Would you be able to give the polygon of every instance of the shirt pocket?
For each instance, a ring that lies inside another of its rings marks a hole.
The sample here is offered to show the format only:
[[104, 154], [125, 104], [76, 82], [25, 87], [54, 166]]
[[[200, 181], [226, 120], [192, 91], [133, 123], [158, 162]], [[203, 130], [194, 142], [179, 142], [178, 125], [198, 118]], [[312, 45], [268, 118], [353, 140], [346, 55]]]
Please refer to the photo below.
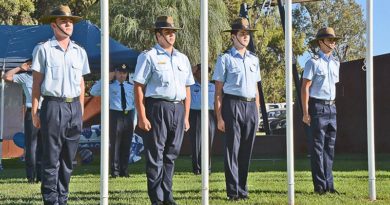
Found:
[[169, 85], [170, 77], [170, 69], [169, 65], [165, 64], [159, 64], [155, 66], [154, 66], [156, 77], [155, 75], [155, 80], [160, 81], [162, 86], [167, 86]]
[[189, 72], [190, 72], [188, 68], [188, 67], [182, 65], [178, 65], [179, 76], [179, 80], [181, 84], [186, 85], [187, 80], [189, 76]]
[[333, 76], [334, 83], [338, 83], [339, 81], [339, 73], [338, 69], [333, 69], [332, 74], [332, 78]]
[[80, 85], [81, 84], [82, 72], [82, 65], [77, 63], [73, 63], [71, 71], [72, 73], [73, 78], [73, 82], [77, 85]]
[[61, 76], [60, 68], [61, 68], [60, 66], [56, 65], [48, 65], [48, 69], [51, 73], [51, 75], [53, 80], [59, 80]]
[[327, 73], [326, 69], [321, 67], [318, 67], [318, 69], [316, 73], [316, 82], [317, 80], [320, 84], [321, 83], [325, 80]]
[[241, 69], [237, 66], [233, 65], [232, 67], [228, 68], [228, 72], [227, 81], [231, 82], [236, 85], [240, 85], [240, 83]]

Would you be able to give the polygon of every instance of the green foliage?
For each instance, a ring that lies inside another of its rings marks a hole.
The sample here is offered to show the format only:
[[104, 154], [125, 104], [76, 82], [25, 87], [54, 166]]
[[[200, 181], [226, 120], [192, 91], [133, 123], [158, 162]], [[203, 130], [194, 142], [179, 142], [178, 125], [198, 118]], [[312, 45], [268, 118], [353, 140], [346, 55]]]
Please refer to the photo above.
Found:
[[298, 31], [306, 34], [308, 38], [307, 38], [306, 42], [310, 39], [314, 38], [318, 29], [328, 26], [334, 28], [337, 35], [344, 38], [338, 42], [335, 52], [340, 61], [343, 62], [363, 58], [365, 53], [365, 22], [361, 6], [354, 0], [324, 0], [324, 1], [305, 3], [295, 9], [293, 13], [294, 24]]
[[15, 25], [21, 24], [26, 25], [34, 24], [34, 21], [31, 17], [32, 12], [34, 12], [35, 8], [33, 2], [30, 0], [0, 0], [0, 24]]
[[[133, 0], [130, 4], [128, 0], [112, 0], [110, 3], [110, 33], [112, 37], [129, 46], [138, 50], [143, 50], [150, 49], [156, 43], [154, 33], [146, 29], [152, 27], [157, 16], [164, 15], [173, 16], [176, 26], [183, 27], [183, 30], [178, 31], [176, 40], [175, 47], [188, 56], [192, 64], [196, 64], [200, 62], [200, 4], [198, 1], [188, 0], [152, 0], [148, 1], [140, 0]], [[209, 0], [209, 50], [210, 62], [214, 62], [217, 56], [221, 52], [224, 38], [221, 34], [222, 30], [228, 28], [227, 17], [227, 11], [225, 6], [221, 0]], [[99, 6], [97, 4], [88, 15], [94, 23], [99, 23], [99, 14], [98, 10]]]

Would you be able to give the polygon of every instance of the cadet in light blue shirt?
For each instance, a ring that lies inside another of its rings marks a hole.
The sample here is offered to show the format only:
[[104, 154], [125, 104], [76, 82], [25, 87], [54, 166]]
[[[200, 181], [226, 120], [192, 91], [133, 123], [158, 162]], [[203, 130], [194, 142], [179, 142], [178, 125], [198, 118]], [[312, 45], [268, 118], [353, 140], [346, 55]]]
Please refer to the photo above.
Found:
[[[192, 170], [195, 175], [199, 175], [201, 172], [201, 138], [202, 140], [201, 131], [201, 98], [202, 100], [201, 91], [201, 64], [197, 64], [199, 65], [193, 66], [192, 70], [195, 80], [195, 84], [190, 86], [191, 92], [191, 96], [190, 119], [190, 128], [188, 132], [190, 138], [192, 150]], [[216, 127], [214, 109], [214, 105], [215, 85], [209, 81], [208, 86], [208, 99], [209, 103], [208, 107], [209, 111], [209, 135], [210, 143], [209, 150], [212, 150], [213, 139], [216, 134]], [[211, 159], [210, 161], [209, 168], [209, 172], [211, 172]], [[208, 73], [212, 72], [210, 66], [208, 69]]]
[[141, 54], [138, 58], [134, 76], [135, 88], [135, 101], [138, 117], [138, 126], [144, 136], [148, 190], [149, 197], [152, 204], [176, 204], [173, 199], [172, 184], [172, 179], [174, 172], [174, 162], [179, 154], [184, 133], [189, 129], [189, 111], [191, 98], [189, 85], [195, 84], [188, 58], [173, 47], [176, 39], [175, 31], [182, 29], [174, 26], [173, 18], [169, 16], [159, 16], [156, 21], [154, 27], [149, 30], [154, 32], [157, 43], [152, 49]]
[[336, 36], [333, 28], [327, 27], [318, 30], [316, 38], [310, 42], [311, 45], [319, 48], [318, 56], [314, 57], [307, 62], [304, 70], [301, 91], [303, 118], [306, 128], [306, 133], [309, 140], [309, 148], [311, 151], [311, 162], [312, 176], [314, 188], [314, 192], [321, 195], [327, 192], [334, 193], [338, 193], [334, 187], [332, 170], [337, 129], [337, 122], [336, 118], [337, 114], [335, 102], [336, 92], [335, 84], [339, 81], [339, 68], [340, 64], [334, 57], [332, 53], [336, 46], [336, 42], [341, 38]]
[[[41, 135], [38, 128], [34, 127], [32, 122], [31, 107], [31, 98], [33, 79], [32, 74], [30, 68], [31, 64], [31, 60], [28, 60], [20, 66], [8, 71], [4, 74], [3, 79], [8, 82], [13, 82], [21, 85], [23, 89], [25, 97], [25, 102], [26, 110], [24, 118], [25, 149], [26, 176], [29, 183], [35, 183], [41, 181], [41, 160], [42, 150]], [[18, 73], [21, 71], [26, 71], [24, 72]], [[40, 104], [38, 107], [40, 108]]]
[[224, 32], [230, 32], [233, 44], [232, 48], [219, 56], [217, 60], [213, 77], [216, 89], [215, 96], [215, 109], [218, 129], [225, 133], [226, 138], [225, 151], [225, 169], [226, 189], [228, 200], [234, 201], [248, 198], [247, 178], [250, 164], [250, 158], [252, 151], [258, 124], [258, 119], [259, 97], [257, 84], [260, 80], [260, 72], [259, 59], [252, 53], [246, 49], [250, 40], [250, 32], [257, 31], [250, 28], [248, 20], [244, 18], [239, 18], [234, 20], [230, 29]]
[[[73, 160], [77, 150], [82, 128], [82, 117], [84, 109], [84, 82], [83, 75], [90, 73], [87, 55], [84, 49], [69, 39], [73, 32], [73, 25], [82, 19], [81, 17], [72, 15], [70, 7], [61, 5], [53, 9], [49, 15], [43, 16], [40, 20], [42, 23], [49, 24], [53, 31], [54, 37], [43, 43], [36, 46], [33, 53], [33, 61], [32, 66], [33, 74], [32, 117], [34, 125], [39, 128], [40, 127], [43, 140], [42, 171], [42, 181], [41, 190], [44, 204], [67, 204], [69, 188], [69, 184], [73, 167]], [[40, 96], [44, 97], [40, 114], [38, 115], [37, 109]]]
[[[134, 130], [134, 95], [133, 93], [134, 89], [133, 84], [129, 83], [127, 80], [130, 69], [126, 64], [115, 65], [115, 72], [110, 73], [109, 95], [110, 117], [110, 125], [109, 129], [110, 133], [110, 155], [111, 177], [115, 178], [118, 177], [129, 177], [128, 162], [130, 154], [130, 148]], [[91, 87], [90, 94], [94, 96], [101, 96], [101, 81], [99, 80]]]

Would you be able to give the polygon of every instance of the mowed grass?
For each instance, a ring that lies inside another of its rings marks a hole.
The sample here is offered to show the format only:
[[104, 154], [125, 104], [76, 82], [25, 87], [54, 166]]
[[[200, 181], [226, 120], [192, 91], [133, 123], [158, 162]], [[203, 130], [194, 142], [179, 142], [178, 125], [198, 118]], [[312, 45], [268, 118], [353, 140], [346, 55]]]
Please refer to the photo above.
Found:
[[[376, 155], [376, 162], [377, 172], [376, 177], [377, 201], [371, 202], [368, 197], [368, 183], [367, 158], [363, 155], [345, 155], [337, 154], [334, 166], [335, 187], [341, 195], [328, 194], [320, 196], [313, 193], [309, 162], [307, 158], [301, 155], [295, 158], [295, 204], [315, 205], [320, 204], [326, 205], [347, 204], [357, 205], [364, 204], [390, 204], [390, 155]], [[216, 205], [233, 204], [248, 204], [252, 205], [261, 204], [287, 204], [287, 178], [285, 157], [254, 156], [252, 162], [248, 180], [250, 199], [246, 201], [230, 202], [226, 200], [225, 183], [223, 168], [223, 157], [217, 156], [212, 158], [212, 173], [210, 177], [210, 204]], [[0, 174], [0, 204], [41, 204], [40, 185], [26, 183], [24, 168], [24, 164], [17, 159], [3, 160], [4, 169]], [[145, 172], [145, 160], [129, 166], [131, 173], [131, 178], [118, 178], [109, 180], [109, 204], [126, 204], [137, 205], [150, 204], [147, 192]], [[99, 204], [100, 196], [100, 169], [99, 160], [95, 157], [93, 164], [76, 166], [70, 186], [69, 204]], [[176, 163], [176, 170], [174, 178], [174, 196], [179, 205], [201, 205], [201, 176], [194, 176], [191, 171], [191, 160], [189, 156], [180, 156]]]

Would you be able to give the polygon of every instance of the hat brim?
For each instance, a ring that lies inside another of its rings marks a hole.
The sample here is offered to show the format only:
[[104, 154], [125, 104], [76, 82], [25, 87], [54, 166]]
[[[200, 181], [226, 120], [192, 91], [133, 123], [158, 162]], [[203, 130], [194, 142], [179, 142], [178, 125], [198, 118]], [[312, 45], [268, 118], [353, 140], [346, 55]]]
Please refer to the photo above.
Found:
[[309, 41], [309, 44], [314, 45], [316, 45], [319, 40], [328, 39], [333, 39], [337, 41], [342, 39], [342, 37], [338, 37], [336, 36], [334, 37], [324, 37], [316, 38], [312, 40]]
[[251, 32], [258, 31], [257, 29], [228, 29], [230, 30], [225, 30], [221, 32], [227, 32], [238, 31], [242, 30]]
[[169, 27], [156, 27], [152, 28], [148, 28], [145, 30], [148, 30], [153, 31], [162, 29], [173, 30], [181, 30], [184, 28]]
[[48, 15], [50, 16], [45, 16], [39, 19], [39, 23], [40, 22], [44, 24], [49, 24], [51, 23], [53, 19], [60, 18], [68, 18], [72, 19], [74, 24], [78, 23], [79, 21], [83, 20], [83, 18], [79, 16], [75, 16], [59, 15]]

